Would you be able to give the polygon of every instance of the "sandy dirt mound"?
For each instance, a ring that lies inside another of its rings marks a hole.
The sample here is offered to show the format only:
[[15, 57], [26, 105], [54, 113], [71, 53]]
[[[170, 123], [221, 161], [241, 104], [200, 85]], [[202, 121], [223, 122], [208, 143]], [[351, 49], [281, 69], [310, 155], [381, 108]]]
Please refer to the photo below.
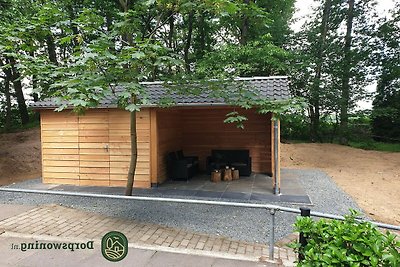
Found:
[[41, 177], [41, 174], [40, 129], [33, 129], [23, 132], [0, 134], [0, 185], [9, 184], [15, 182], [35, 178]]
[[328, 173], [341, 188], [355, 199], [359, 206], [367, 212], [369, 216], [377, 220], [397, 225], [400, 224], [400, 153], [394, 153], [362, 150], [340, 145], [330, 144], [308, 144], [282, 144], [282, 167], [291, 168], [311, 168], [320, 169]]

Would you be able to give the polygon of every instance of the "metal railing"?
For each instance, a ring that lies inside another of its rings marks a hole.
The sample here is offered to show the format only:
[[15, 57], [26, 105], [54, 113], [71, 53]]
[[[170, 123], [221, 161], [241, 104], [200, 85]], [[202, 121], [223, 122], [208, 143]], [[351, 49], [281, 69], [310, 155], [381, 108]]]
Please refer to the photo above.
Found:
[[[216, 201], [192, 199], [168, 198], [158, 197], [136, 196], [113, 195], [89, 193], [71, 192], [57, 191], [43, 190], [29, 189], [7, 188], [0, 188], [0, 192], [27, 193], [43, 194], [68, 196], [89, 197], [96, 198], [119, 199], [127, 200], [148, 201], [193, 204], [198, 204], [220, 206], [225, 206], [246, 208], [265, 209], [271, 216], [271, 220], [269, 242], [269, 257], [272, 261], [274, 259], [275, 231], [275, 216], [278, 211], [302, 215], [302, 209], [298, 209], [274, 205], [268, 204], [244, 203], [236, 202]], [[346, 219], [342, 216], [311, 211], [307, 208], [306, 214], [316, 217], [339, 220], [344, 220]], [[392, 225], [378, 222], [368, 221], [378, 227], [387, 229], [400, 231], [400, 226]], [[362, 222], [367, 220], [358, 219], [358, 221]], [[304, 208], [303, 210], [303, 216], [304, 214]]]

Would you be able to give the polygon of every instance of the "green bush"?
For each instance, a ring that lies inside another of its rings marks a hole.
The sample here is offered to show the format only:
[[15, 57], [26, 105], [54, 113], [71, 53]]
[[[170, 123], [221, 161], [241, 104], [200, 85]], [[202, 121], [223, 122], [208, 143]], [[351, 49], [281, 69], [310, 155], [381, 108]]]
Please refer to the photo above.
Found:
[[303, 232], [308, 242], [305, 248], [301, 248], [298, 242], [290, 244], [290, 247], [294, 248], [296, 252], [304, 254], [304, 260], [298, 261], [298, 266], [382, 266], [391, 266], [396, 267], [400, 266], [400, 242], [397, 236], [389, 232], [383, 233], [378, 230], [375, 226], [368, 222], [357, 222], [355, 218], [356, 212], [352, 211], [351, 215], [345, 216], [347, 220], [343, 221], [322, 219], [317, 221], [312, 220], [310, 217], [299, 217], [294, 225], [297, 232]]
[[0, 133], [7, 132], [12, 132], [37, 127], [40, 125], [39, 114], [36, 112], [29, 109], [28, 108], [29, 116], [30, 120], [28, 124], [24, 125], [22, 125], [19, 112], [18, 113], [18, 109], [16, 105], [13, 106], [11, 112], [11, 117], [10, 126], [7, 130], [5, 127], [5, 120], [6, 114], [5, 109], [0, 106]]
[[310, 132], [309, 119], [305, 114], [299, 113], [292, 113], [294, 114], [286, 115], [282, 115], [281, 120], [281, 138], [285, 140], [309, 140], [310, 138]]

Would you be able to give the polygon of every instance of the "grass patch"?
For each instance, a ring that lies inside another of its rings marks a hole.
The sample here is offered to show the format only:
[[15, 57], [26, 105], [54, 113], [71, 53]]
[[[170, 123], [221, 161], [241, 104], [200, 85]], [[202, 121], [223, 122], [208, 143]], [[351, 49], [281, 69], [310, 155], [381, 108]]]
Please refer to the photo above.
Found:
[[400, 152], [400, 143], [390, 143], [378, 142], [371, 140], [369, 141], [350, 141], [349, 144], [351, 147], [363, 149], [368, 150], [373, 150], [391, 152]]
[[281, 142], [281, 143], [292, 144], [308, 143], [311, 143], [311, 141], [307, 140], [296, 139], [292, 140], [294, 139], [283, 139], [282, 137]]
[[[355, 148], [367, 150], [372, 150], [390, 152], [400, 152], [400, 143], [391, 143], [379, 142], [372, 140], [365, 140], [361, 141], [349, 141], [349, 146]], [[295, 140], [289, 139], [291, 140], [282, 140], [282, 143], [290, 144], [311, 143], [309, 140]], [[338, 142], [334, 142], [335, 144], [339, 144]]]

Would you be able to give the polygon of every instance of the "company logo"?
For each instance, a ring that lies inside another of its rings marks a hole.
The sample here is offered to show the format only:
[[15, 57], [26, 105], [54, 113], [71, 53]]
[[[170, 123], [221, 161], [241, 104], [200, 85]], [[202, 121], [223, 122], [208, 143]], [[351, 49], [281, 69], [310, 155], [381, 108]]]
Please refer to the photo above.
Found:
[[115, 262], [119, 261], [125, 258], [128, 252], [128, 241], [125, 235], [119, 232], [115, 231], [111, 231], [106, 234], [102, 239], [101, 246], [102, 254], [106, 259], [110, 261]]

